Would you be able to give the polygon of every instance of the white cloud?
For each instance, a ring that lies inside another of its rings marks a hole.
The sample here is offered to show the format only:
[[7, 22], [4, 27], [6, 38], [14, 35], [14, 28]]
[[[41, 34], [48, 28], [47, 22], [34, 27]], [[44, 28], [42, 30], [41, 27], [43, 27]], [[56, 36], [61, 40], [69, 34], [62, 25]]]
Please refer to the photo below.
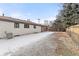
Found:
[[[57, 18], [53, 16], [50, 17], [41, 19], [40, 20], [40, 24], [44, 24], [44, 21], [47, 20], [48, 20], [48, 22], [52, 21], [52, 22]], [[38, 23], [38, 20], [36, 19], [32, 19], [30, 20], [36, 23]]]
[[4, 12], [4, 10], [2, 9], [0, 9], [0, 15], [1, 17]]
[[11, 13], [11, 15], [9, 16], [16, 18], [25, 20], [23, 19], [26, 19], [24, 15], [23, 17], [23, 14], [19, 13]]
[[53, 21], [57, 18], [52, 16], [48, 18], [49, 21]]
[[24, 19], [23, 18], [23, 16], [19, 13], [13, 13], [9, 16], [16, 18]]
[[[26, 15], [21, 14], [23, 13], [17, 12], [15, 12], [10, 15], [10, 16], [15, 18], [22, 19], [24, 20], [29, 19], [34, 22], [37, 23], [38, 23], [38, 19], [32, 18], [28, 18], [33, 16], [32, 15], [31, 13], [26, 13]], [[53, 21], [57, 18], [53, 16], [51, 16], [46, 18], [40, 19], [40, 24], [44, 24], [44, 21], [47, 20], [49, 21], [47, 22]]]
[[31, 13], [27, 13], [24, 15], [23, 13], [15, 11], [16, 12], [11, 13], [10, 16], [16, 18], [25, 20], [30, 18], [28, 17], [32, 15]]
[[29, 13], [26, 13], [26, 15], [31, 16], [33, 14]]
[[41, 23], [44, 24], [44, 21], [47, 20], [48, 22], [52, 21], [52, 22], [57, 18], [53, 16], [47, 18], [41, 19]]

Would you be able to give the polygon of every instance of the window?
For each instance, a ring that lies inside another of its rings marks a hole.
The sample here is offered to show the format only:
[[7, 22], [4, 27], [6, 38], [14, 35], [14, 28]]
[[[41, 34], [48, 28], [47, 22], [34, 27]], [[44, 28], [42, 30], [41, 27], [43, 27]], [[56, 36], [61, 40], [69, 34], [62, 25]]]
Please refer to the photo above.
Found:
[[77, 5], [76, 6], [77, 9], [79, 6]]
[[29, 24], [24, 24], [24, 28], [29, 28]]
[[36, 28], [36, 25], [34, 25], [34, 28]]
[[19, 23], [14, 23], [14, 28], [19, 28]]
[[76, 13], [79, 14], [79, 11]]

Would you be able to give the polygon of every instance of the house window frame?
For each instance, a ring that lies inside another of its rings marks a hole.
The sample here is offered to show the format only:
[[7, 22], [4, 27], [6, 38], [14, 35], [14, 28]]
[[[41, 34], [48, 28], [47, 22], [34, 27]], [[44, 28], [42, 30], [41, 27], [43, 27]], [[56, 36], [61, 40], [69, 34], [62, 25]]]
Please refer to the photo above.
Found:
[[24, 24], [24, 28], [29, 28], [29, 24]]
[[19, 28], [19, 26], [20, 28], [19, 23], [14, 23], [14, 28]]
[[36, 25], [33, 25], [33, 28], [36, 29]]

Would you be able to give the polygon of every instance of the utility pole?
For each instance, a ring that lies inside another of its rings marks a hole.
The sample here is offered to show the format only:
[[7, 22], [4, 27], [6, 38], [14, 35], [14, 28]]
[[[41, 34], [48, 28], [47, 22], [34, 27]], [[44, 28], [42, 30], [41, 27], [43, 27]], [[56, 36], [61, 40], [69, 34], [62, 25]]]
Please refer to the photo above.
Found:
[[40, 19], [38, 19], [38, 23], [40, 23]]
[[1, 15], [4, 16], [4, 13]]

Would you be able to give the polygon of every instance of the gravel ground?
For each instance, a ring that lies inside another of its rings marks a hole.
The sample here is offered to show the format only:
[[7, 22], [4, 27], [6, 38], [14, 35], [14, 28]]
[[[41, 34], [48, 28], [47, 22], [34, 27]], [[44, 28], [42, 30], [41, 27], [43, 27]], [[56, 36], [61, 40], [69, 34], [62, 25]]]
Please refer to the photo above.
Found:
[[53, 34], [51, 35], [50, 36], [43, 39], [44, 40], [38, 41], [39, 42], [32, 44], [34, 45], [29, 45], [27, 48], [27, 46], [19, 48], [19, 50], [13, 53], [12, 52], [12, 56], [52, 56], [56, 55], [55, 50], [57, 46], [57, 44], [55, 40], [53, 39], [51, 38], [53, 38]]

